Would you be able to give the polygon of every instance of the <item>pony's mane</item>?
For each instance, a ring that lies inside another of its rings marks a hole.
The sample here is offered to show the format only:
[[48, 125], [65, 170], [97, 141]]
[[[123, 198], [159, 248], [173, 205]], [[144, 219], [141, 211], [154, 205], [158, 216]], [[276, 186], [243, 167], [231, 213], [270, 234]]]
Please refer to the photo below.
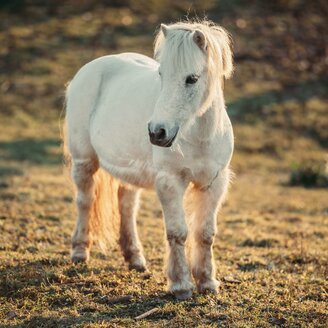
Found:
[[233, 66], [231, 46], [231, 39], [228, 33], [221, 27], [208, 20], [200, 21], [183, 21], [168, 25], [169, 30], [175, 33], [170, 33], [170, 37], [165, 37], [162, 28], [156, 35], [154, 47], [154, 56], [157, 60], [161, 60], [164, 54], [169, 54], [175, 65], [186, 65], [186, 63], [192, 63], [197, 66], [199, 62], [196, 57], [195, 51], [192, 50], [195, 44], [190, 36], [192, 32], [199, 30], [204, 34], [206, 41], [206, 45], [208, 77], [208, 94], [206, 102], [205, 100], [206, 105], [213, 101], [213, 94], [217, 88], [218, 83], [224, 78], [229, 78], [233, 71]]

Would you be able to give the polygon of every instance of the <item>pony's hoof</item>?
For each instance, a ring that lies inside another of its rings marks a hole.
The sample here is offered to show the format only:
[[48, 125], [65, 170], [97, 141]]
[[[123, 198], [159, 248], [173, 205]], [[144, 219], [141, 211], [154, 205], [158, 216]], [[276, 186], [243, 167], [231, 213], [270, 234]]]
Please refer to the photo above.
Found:
[[190, 280], [185, 278], [183, 280], [170, 283], [169, 281], [169, 288], [170, 292], [174, 295], [176, 299], [181, 300], [185, 300], [192, 297], [194, 288], [194, 286]]
[[84, 263], [88, 262], [90, 255], [90, 251], [86, 249], [73, 249], [72, 252], [71, 259], [74, 264], [79, 263]]
[[193, 294], [193, 291], [191, 290], [179, 290], [174, 292], [174, 295], [177, 300], [185, 300], [191, 298]]
[[147, 269], [146, 265], [146, 261], [144, 257], [139, 255], [137, 256], [133, 256], [129, 261], [129, 270], [135, 270], [139, 272], [145, 272]]
[[218, 294], [218, 289], [220, 285], [220, 283], [218, 280], [214, 279], [211, 279], [203, 283], [200, 283], [197, 287], [199, 293], [204, 294], [210, 293], [213, 294]]
[[138, 272], [143, 272], [147, 271], [147, 267], [145, 265], [141, 264], [129, 264], [129, 270], [136, 270]]

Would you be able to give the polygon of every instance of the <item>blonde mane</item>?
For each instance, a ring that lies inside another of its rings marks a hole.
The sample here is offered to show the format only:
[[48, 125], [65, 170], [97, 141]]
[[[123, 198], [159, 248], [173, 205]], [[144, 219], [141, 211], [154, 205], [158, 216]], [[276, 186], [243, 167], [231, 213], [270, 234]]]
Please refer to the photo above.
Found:
[[198, 30], [204, 34], [206, 40], [206, 44], [208, 79], [208, 92], [202, 108], [206, 109], [210, 106], [218, 86], [223, 87], [222, 82], [223, 78], [227, 79], [232, 75], [233, 69], [233, 65], [231, 45], [231, 38], [227, 31], [221, 27], [207, 20], [201, 21], [184, 21], [168, 25], [168, 28], [175, 31], [169, 39], [165, 37], [161, 28], [156, 36], [154, 46], [154, 56], [157, 60], [161, 60], [164, 48], [166, 49], [165, 53], [169, 53], [178, 68], [181, 65], [186, 65], [186, 63], [192, 63], [197, 66], [199, 63], [193, 50], [190, 37], [191, 32]]

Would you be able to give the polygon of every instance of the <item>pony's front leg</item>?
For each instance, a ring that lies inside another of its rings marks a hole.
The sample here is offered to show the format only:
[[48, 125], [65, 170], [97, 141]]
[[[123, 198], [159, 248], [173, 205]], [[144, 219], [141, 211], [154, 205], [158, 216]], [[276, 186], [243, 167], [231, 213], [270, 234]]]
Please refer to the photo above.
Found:
[[191, 227], [192, 232], [191, 241], [191, 256], [190, 261], [192, 269], [192, 273], [197, 286], [197, 290], [201, 293], [210, 292], [217, 293], [217, 291], [219, 284], [215, 277], [215, 264], [213, 260], [213, 252], [212, 248], [216, 231], [216, 221], [217, 213], [226, 193], [229, 183], [229, 178], [230, 174], [228, 169], [227, 169], [218, 175], [209, 188], [205, 190], [195, 187], [190, 191], [192, 194], [192, 202], [191, 206], [192, 210]]
[[166, 235], [168, 243], [168, 252], [167, 269], [168, 285], [169, 291], [173, 293], [178, 299], [185, 299], [192, 296], [193, 286], [191, 282], [190, 272], [187, 264], [185, 252], [185, 243], [188, 232], [183, 207], [183, 198], [186, 188], [186, 184], [180, 177], [166, 173], [159, 173], [156, 178], [156, 190], [162, 206], [164, 215], [166, 231]]

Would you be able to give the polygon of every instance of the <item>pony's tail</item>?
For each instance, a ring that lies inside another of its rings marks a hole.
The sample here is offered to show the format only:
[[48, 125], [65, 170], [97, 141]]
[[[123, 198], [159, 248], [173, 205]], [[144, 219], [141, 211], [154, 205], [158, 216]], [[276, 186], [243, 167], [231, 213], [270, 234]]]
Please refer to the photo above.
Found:
[[94, 200], [91, 211], [89, 224], [92, 240], [99, 246], [102, 251], [106, 251], [109, 245], [113, 245], [113, 242], [117, 240], [119, 225], [119, 212], [118, 195], [119, 181], [99, 167], [93, 176], [94, 182]]

